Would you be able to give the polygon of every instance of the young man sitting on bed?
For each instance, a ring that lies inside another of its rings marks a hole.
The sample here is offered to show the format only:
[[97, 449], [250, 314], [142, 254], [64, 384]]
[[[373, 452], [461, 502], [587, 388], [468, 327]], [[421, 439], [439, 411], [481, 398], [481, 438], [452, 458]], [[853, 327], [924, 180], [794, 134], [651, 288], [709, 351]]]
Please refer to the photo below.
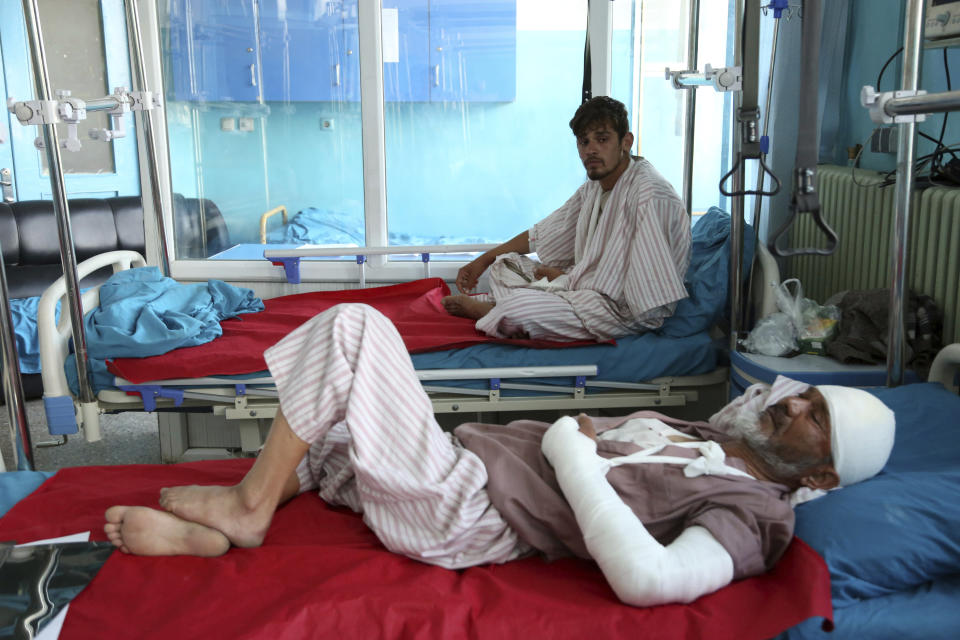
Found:
[[[475, 319], [477, 330], [495, 337], [522, 337], [561, 341], [582, 340], [607, 340], [658, 328], [674, 311], [677, 301], [688, 296], [683, 281], [690, 260], [691, 225], [682, 203], [670, 184], [644, 159], [629, 156], [633, 141], [624, 104], [602, 95], [580, 105], [569, 125], [576, 136], [578, 153], [589, 178], [565, 204], [530, 229], [482, 255], [460, 269], [455, 282], [462, 294], [444, 297], [443, 304], [449, 313]], [[491, 295], [471, 296], [481, 274], [489, 268]], [[524, 255], [535, 251], [542, 265]]]
[[685, 423], [644, 411], [622, 419], [562, 418], [552, 425], [520, 420], [507, 426], [463, 424], [452, 434], [441, 430], [393, 323], [367, 305], [343, 304], [317, 315], [264, 353], [278, 390], [281, 405], [260, 455], [238, 486], [173, 487], [161, 491], [160, 510], [139, 506], [113, 506], [106, 513], [105, 533], [122, 551], [144, 555], [221, 555], [231, 546], [252, 547], [262, 544], [277, 506], [300, 493], [315, 490], [327, 502], [357, 510], [388, 550], [449, 569], [505, 562], [539, 551], [548, 557], [571, 555], [594, 559], [622, 601], [643, 606], [676, 601], [687, 602], [737, 579], [766, 571], [779, 559], [793, 536], [793, 511], [788, 497], [795, 488], [826, 489], [858, 482], [881, 470], [893, 445], [893, 412], [865, 391], [840, 387], [812, 387], [780, 377], [771, 388], [757, 384], [705, 423]]

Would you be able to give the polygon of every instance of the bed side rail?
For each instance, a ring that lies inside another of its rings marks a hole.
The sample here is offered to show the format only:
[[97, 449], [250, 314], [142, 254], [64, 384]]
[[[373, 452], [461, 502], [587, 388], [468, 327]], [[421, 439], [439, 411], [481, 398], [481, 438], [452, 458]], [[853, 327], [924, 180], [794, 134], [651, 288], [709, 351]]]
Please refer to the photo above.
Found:
[[[64, 369], [72, 333], [70, 313], [62, 312], [58, 322], [56, 318], [56, 306], [62, 302], [62, 308], [66, 310], [66, 282], [62, 276], [46, 289], [38, 304], [38, 338], [41, 362], [41, 375], [45, 408], [51, 433], [74, 433], [76, 429], [76, 410], [75, 401], [68, 385]], [[106, 266], [112, 266], [114, 273], [136, 267], [146, 266], [146, 260], [136, 251], [118, 250], [97, 255], [77, 264], [78, 280]], [[84, 291], [81, 295], [81, 303], [84, 313], [99, 304], [99, 286]], [[99, 424], [84, 424], [87, 441], [99, 440]], [[96, 417], [83, 416], [81, 422], [96, 422]], [[73, 420], [72, 428], [63, 431], [64, 422]]]
[[928, 377], [929, 382], [940, 382], [947, 389], [956, 394], [960, 391], [960, 385], [958, 385], [958, 374], [960, 374], [960, 343], [954, 343], [943, 348], [937, 355], [932, 364]]
[[284, 267], [284, 272], [288, 283], [300, 284], [300, 262], [302, 258], [338, 257], [355, 256], [358, 266], [358, 274], [359, 288], [366, 288], [366, 273], [365, 268], [368, 256], [404, 255], [419, 255], [424, 266], [424, 278], [430, 278], [430, 264], [431, 254], [468, 254], [481, 253], [498, 246], [494, 244], [463, 244], [455, 245], [365, 247], [313, 247], [294, 249], [264, 249], [263, 254], [264, 258]]

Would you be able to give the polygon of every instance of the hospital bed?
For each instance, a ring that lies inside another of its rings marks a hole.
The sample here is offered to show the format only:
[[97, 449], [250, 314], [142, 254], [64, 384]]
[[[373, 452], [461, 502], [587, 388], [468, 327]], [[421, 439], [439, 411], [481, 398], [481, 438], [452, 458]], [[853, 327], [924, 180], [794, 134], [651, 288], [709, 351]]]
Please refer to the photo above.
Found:
[[782, 640], [869, 638], [960, 638], [960, 556], [960, 502], [960, 438], [957, 431], [960, 408], [957, 383], [960, 372], [960, 343], [943, 348], [930, 371], [930, 382], [874, 390], [896, 413], [897, 431], [893, 452], [883, 472], [873, 479], [798, 506], [796, 534], [819, 552], [830, 567], [835, 629], [830, 635], [810, 623], [801, 624], [781, 636]]
[[[354, 512], [326, 506], [315, 493], [297, 497], [278, 511], [261, 548], [232, 550], [220, 558], [136, 557], [114, 552], [87, 588], [70, 603], [61, 638], [216, 638], [259, 639], [292, 638], [371, 639], [496, 638], [500, 639], [605, 637], [611, 640], [638, 638], [708, 638], [739, 640], [770, 638], [781, 630], [814, 615], [819, 625], [831, 615], [826, 570], [820, 558], [803, 543], [795, 540], [773, 572], [735, 583], [690, 605], [671, 605], [642, 609], [620, 604], [595, 564], [570, 557], [547, 563], [538, 557], [456, 571], [433, 567], [386, 551]], [[177, 464], [63, 468], [0, 518], [1, 539], [23, 542], [89, 531], [94, 542], [102, 540], [103, 511], [114, 503], [155, 505], [160, 486], [187, 483], [233, 483], [249, 468], [250, 460], [236, 459]], [[0, 473], [0, 485], [27, 472]]]
[[[569, 558], [548, 563], [536, 558], [454, 572], [431, 567], [386, 552], [354, 513], [325, 506], [314, 494], [301, 495], [279, 511], [263, 547], [233, 550], [221, 558], [136, 558], [114, 553], [88, 588], [72, 602], [62, 637], [127, 637], [134, 628], [138, 637], [334, 637], [594, 637], [842, 639], [881, 638], [951, 638], [960, 636], [960, 545], [955, 534], [960, 526], [960, 442], [956, 433], [960, 404], [956, 383], [960, 365], [960, 344], [944, 349], [931, 372], [931, 382], [872, 390], [896, 412], [897, 435], [890, 461], [878, 477], [798, 506], [797, 540], [772, 572], [736, 583], [691, 604], [638, 609], [619, 604], [594, 564]], [[0, 479], [0, 533], [0, 539], [22, 542], [90, 530], [99, 541], [103, 510], [114, 503], [155, 505], [160, 486], [188, 483], [233, 483], [249, 468], [250, 460], [236, 459], [165, 465], [65, 468], [49, 478], [37, 472], [7, 472]], [[831, 617], [836, 628], [829, 634], [822, 629]]]
[[[710, 330], [726, 310], [729, 215], [715, 208], [694, 226], [694, 247], [686, 284], [691, 294], [659, 331], [617, 340], [616, 345], [598, 344], [549, 349], [490, 343], [413, 355], [414, 364], [438, 414], [595, 410], [600, 409], [681, 408], [707, 398], [714, 408], [725, 402], [727, 374], [724, 345]], [[105, 412], [158, 410], [165, 462], [254, 452], [259, 446], [278, 405], [268, 372], [256, 367], [231, 373], [245, 375], [241, 378], [210, 374], [166, 375], [146, 380], [114, 379], [97, 391], [95, 403], [83, 405], [67, 380], [70, 329], [68, 316], [55, 321], [53, 309], [66, 290], [61, 281], [49, 288], [41, 303], [39, 325], [45, 406], [52, 435], [73, 433], [78, 418], [88, 440], [98, 438], [98, 416]], [[127, 251], [98, 256], [79, 265], [80, 273], [113, 263], [118, 271], [142, 264], [140, 257]], [[343, 301], [373, 301], [390, 287], [317, 294], [321, 306], [331, 299]], [[175, 355], [149, 365], [151, 371], [171, 371]], [[83, 293], [85, 310], [98, 304], [98, 288]], [[462, 320], [443, 315], [446, 324]], [[709, 406], [698, 412], [701, 416], [712, 411]], [[441, 292], [433, 291], [434, 307]], [[223, 354], [205, 360], [220, 362]], [[280, 298], [266, 303], [282, 304]], [[313, 313], [305, 312], [304, 321]]]

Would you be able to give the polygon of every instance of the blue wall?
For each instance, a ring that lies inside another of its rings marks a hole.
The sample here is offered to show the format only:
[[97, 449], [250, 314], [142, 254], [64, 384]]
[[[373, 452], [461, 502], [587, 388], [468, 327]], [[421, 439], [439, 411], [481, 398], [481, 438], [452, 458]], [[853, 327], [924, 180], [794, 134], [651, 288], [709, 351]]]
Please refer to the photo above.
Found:
[[[884, 63], [903, 43], [903, 25], [904, 3], [900, 0], [854, 0], [847, 46], [846, 105], [843, 116], [845, 126], [841, 126], [842, 141], [833, 162], [842, 165], [848, 163], [843, 149], [865, 141], [875, 126], [864, 107], [860, 106], [860, 90], [863, 85], [876, 85], [877, 77]], [[931, 93], [947, 91], [947, 84], [943, 59], [943, 49], [927, 49], [921, 58], [921, 73], [919, 86]], [[883, 171], [896, 169], [896, 155], [872, 153], [864, 149], [860, 167]], [[899, 87], [902, 79], [902, 52], [888, 67], [883, 76], [881, 90], [890, 91]], [[947, 58], [951, 74], [953, 90], [960, 88], [960, 48], [947, 48]], [[930, 115], [918, 128], [925, 133], [938, 139], [944, 115]], [[957, 142], [960, 137], [960, 113], [948, 117], [944, 143]], [[936, 146], [931, 142], [919, 137], [918, 156], [930, 153]]]

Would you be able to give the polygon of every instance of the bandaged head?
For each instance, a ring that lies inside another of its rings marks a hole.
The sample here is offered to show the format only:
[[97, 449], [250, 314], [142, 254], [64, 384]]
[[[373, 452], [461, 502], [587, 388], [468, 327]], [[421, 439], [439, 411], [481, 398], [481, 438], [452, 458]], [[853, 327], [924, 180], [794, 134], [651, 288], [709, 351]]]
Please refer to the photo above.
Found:
[[895, 415], [882, 401], [864, 390], [841, 386], [821, 385], [816, 387], [826, 401], [830, 416], [833, 465], [839, 477], [839, 486], [847, 486], [869, 478], [878, 473], [886, 464], [893, 446], [895, 431]]
[[[894, 413], [876, 397], [863, 390], [840, 386], [822, 385], [816, 387], [824, 397], [830, 415], [831, 429], [831, 455], [840, 486], [847, 486], [871, 477], [883, 468], [892, 449], [895, 430]], [[746, 415], [756, 420], [760, 412], [788, 397], [803, 393], [810, 385], [778, 375], [772, 385], [758, 383], [747, 388], [744, 393], [711, 417], [710, 424], [729, 431], [739, 416]]]

